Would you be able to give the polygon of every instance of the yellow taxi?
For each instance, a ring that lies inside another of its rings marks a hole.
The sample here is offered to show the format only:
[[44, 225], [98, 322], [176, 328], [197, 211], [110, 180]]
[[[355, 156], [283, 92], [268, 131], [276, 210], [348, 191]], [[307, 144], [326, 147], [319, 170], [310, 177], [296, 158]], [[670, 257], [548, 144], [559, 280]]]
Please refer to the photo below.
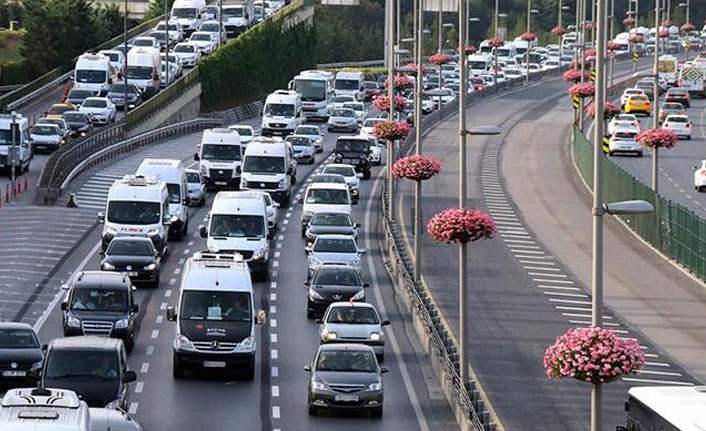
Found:
[[635, 113], [642, 113], [648, 116], [651, 114], [651, 103], [646, 95], [631, 95], [627, 100], [624, 106], [624, 110], [626, 114]]
[[76, 106], [70, 103], [62, 103], [58, 104], [53, 104], [46, 113], [45, 117], [53, 119], [61, 119], [64, 112], [77, 110]]

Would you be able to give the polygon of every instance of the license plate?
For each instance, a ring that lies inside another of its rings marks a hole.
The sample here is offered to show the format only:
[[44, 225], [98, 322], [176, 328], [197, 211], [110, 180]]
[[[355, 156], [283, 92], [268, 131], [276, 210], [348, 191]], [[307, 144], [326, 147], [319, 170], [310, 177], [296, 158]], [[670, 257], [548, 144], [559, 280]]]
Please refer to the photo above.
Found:
[[226, 362], [222, 361], [204, 361], [202, 365], [206, 368], [223, 368], [226, 366]]
[[218, 185], [227, 185], [227, 182], [221, 181], [216, 181], [215, 184]]
[[26, 371], [19, 371], [10, 370], [6, 371], [3, 371], [2, 374], [5, 377], [21, 377], [26, 376]]
[[134, 277], [138, 276], [138, 272], [134, 271], [130, 272], [128, 272], [128, 276], [130, 277]]
[[341, 402], [357, 402], [360, 398], [356, 395], [336, 395], [334, 400]]

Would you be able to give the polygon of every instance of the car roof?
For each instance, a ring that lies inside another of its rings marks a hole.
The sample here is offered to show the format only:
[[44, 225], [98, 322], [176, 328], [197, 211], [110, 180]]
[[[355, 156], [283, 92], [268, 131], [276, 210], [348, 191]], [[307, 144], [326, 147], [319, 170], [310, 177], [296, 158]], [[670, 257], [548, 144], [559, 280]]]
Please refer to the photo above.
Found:
[[370, 308], [375, 309], [374, 305], [369, 303], [364, 302], [348, 301], [337, 301], [339, 302], [334, 302], [330, 304], [329, 303], [329, 307], [335, 307], [356, 308]]
[[121, 350], [123, 343], [121, 339], [115, 338], [92, 336], [76, 336], [74, 337], [68, 337], [56, 338], [51, 341], [49, 345], [49, 349], [71, 349], [94, 350], [105, 350], [109, 349], [114, 350]]
[[122, 288], [129, 289], [130, 283], [125, 274], [117, 272], [105, 271], [82, 271], [74, 281], [73, 286], [75, 288], [104, 288], [109, 289]]
[[33, 330], [32, 326], [26, 323], [20, 322], [0, 322], [0, 329], [18, 329]]
[[[325, 174], [325, 170], [330, 167], [341, 167], [353, 169], [355, 168], [353, 166], [349, 164], [335, 163], [330, 163], [325, 166], [323, 171], [321, 172]], [[335, 174], [338, 175], [342, 175], [340, 174]]]
[[333, 344], [321, 344], [319, 347], [319, 352], [324, 351], [341, 351], [364, 352], [373, 352], [373, 348], [364, 344], [356, 343], [335, 343]]
[[312, 183], [308, 186], [307, 190], [314, 189], [333, 189], [348, 190], [348, 186], [347, 184], [337, 183]]
[[321, 239], [344, 240], [350, 240], [354, 238], [350, 235], [336, 234], [322, 234], [317, 236], [317, 241]]

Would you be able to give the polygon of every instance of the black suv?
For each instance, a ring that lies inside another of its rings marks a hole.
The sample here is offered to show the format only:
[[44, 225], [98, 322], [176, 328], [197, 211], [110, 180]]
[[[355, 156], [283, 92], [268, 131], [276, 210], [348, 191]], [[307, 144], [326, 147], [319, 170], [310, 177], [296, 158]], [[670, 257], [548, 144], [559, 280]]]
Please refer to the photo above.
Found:
[[333, 264], [323, 263], [312, 276], [310, 281], [306, 281], [305, 284], [308, 288], [307, 315], [310, 319], [323, 314], [330, 304], [334, 302], [345, 301], [365, 301], [365, 290], [370, 284], [362, 282], [359, 272], [351, 266], [346, 264]]
[[136, 380], [136, 372], [127, 370], [127, 363], [126, 352], [122, 341], [114, 339], [97, 337], [72, 337], [54, 339], [47, 348], [46, 358], [42, 372], [42, 379], [43, 387], [72, 390], [79, 394], [84, 401], [91, 407], [101, 407], [128, 409], [129, 399], [128, 384]]
[[37, 335], [31, 326], [25, 323], [11, 322], [0, 322], [0, 385], [7, 387], [28, 387], [36, 385], [36, 371], [41, 370], [43, 355]]
[[128, 352], [132, 350], [134, 345], [136, 318], [138, 307], [133, 296], [133, 287], [127, 274], [99, 271], [83, 271], [63, 287], [68, 290], [68, 294], [62, 303], [64, 336], [95, 335], [122, 339]]
[[368, 138], [357, 136], [342, 136], [337, 139], [334, 151], [334, 159], [335, 163], [342, 163], [352, 165], [357, 172], [363, 172], [363, 179], [369, 179], [371, 174], [370, 149], [370, 144]]

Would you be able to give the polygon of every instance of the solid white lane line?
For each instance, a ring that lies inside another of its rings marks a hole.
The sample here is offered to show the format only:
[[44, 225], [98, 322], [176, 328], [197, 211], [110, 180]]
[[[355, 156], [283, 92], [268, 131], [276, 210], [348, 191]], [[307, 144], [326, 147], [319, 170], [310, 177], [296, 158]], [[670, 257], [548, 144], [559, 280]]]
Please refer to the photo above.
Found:
[[538, 272], [528, 272], [527, 274], [531, 276], [538, 276], [549, 277], [564, 278], [568, 278], [568, 276], [564, 274], [543, 273]]
[[573, 281], [567, 280], [544, 279], [533, 278], [531, 279], [534, 281], [540, 283], [548, 283], [565, 284], [569, 284], [573, 285], [574, 283]]
[[636, 374], [646, 374], [655, 375], [668, 376], [681, 377], [682, 375], [681, 373], [675, 372], [656, 371], [640, 370], [636, 372], [638, 373]]
[[544, 261], [545, 262], [539, 261], [533, 261], [519, 260], [519, 262], [524, 264], [539, 265], [555, 266], [556, 265], [554, 262]]
[[650, 379], [628, 378], [622, 378], [623, 381], [642, 383], [658, 384], [673, 385], [690, 386], [694, 386], [693, 383], [677, 381], [658, 380]]
[[563, 303], [572, 304], [577, 304], [592, 305], [592, 302], [588, 301], [569, 300], [563, 299], [549, 298], [550, 303], [551, 302]]
[[560, 269], [556, 268], [548, 268], [533, 266], [524, 266], [523, 264], [523, 268], [526, 269], [530, 269], [546, 271], [561, 271]]
[[588, 296], [584, 294], [567, 293], [563, 292], [545, 292], [542, 292], [544, 295], [553, 296], [570, 297], [581, 298], [588, 298]]
[[549, 289], [562, 290], [579, 291], [582, 289], [575, 287], [557, 286], [541, 285], [537, 285], [538, 288]]

